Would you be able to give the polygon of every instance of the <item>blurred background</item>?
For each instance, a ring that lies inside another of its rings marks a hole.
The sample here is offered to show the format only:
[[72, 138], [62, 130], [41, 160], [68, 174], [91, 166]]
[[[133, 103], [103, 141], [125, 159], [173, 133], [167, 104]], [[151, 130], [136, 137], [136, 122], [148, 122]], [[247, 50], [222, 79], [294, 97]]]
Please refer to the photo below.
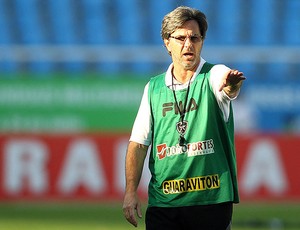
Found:
[[[137, 84], [127, 86], [126, 82], [134, 81], [143, 84], [151, 77], [166, 70], [170, 60], [164, 48], [160, 33], [161, 22], [164, 15], [179, 5], [187, 5], [201, 9], [208, 16], [209, 28], [202, 55], [208, 61], [214, 63], [223, 63], [231, 67], [241, 69], [248, 78], [240, 98], [242, 109], [237, 109], [237, 116], [245, 116], [248, 122], [238, 122], [237, 130], [267, 132], [300, 132], [299, 89], [300, 31], [299, 0], [280, 1], [276, 0], [248, 1], [232, 0], [224, 1], [220, 0], [178, 1], [173, 0], [163, 1], [115, 0], [111, 1], [103, 0], [0, 0], [0, 58], [1, 88], [0, 107], [6, 111], [1, 113], [0, 126], [2, 130], [9, 130], [56, 129], [90, 130], [89, 122], [83, 117], [75, 114], [71, 116], [66, 110], [64, 116], [58, 111], [54, 114], [41, 114], [46, 108], [34, 113], [20, 115], [22, 106], [32, 109], [46, 102], [51, 107], [60, 106], [75, 109], [75, 103], [85, 103], [86, 111], [93, 107], [117, 103], [122, 92], [127, 97], [122, 99], [122, 107], [133, 103], [134, 110], [139, 102], [141, 87], [135, 88]], [[90, 90], [89, 99], [85, 92], [90, 86], [88, 81], [102, 81], [114, 89], [100, 88], [92, 84], [95, 88]], [[82, 82], [78, 86], [83, 92], [66, 88], [65, 84], [76, 85], [75, 79]], [[122, 128], [128, 131], [131, 126], [131, 119], [127, 118]], [[96, 129], [104, 127], [110, 129], [107, 124], [99, 119]], [[53, 122], [50, 127], [43, 121]], [[59, 103], [56, 98], [62, 98]], [[112, 129], [119, 130], [118, 126]], [[16, 91], [14, 87], [20, 87]], [[72, 100], [72, 106], [68, 100]], [[113, 113], [109, 109], [107, 113]], [[59, 122], [64, 123], [63, 127]]]
[[[148, 0], [0, 0], [0, 165], [0, 199], [12, 213], [7, 215], [9, 225], [18, 202], [37, 201], [44, 204], [50, 200], [75, 202], [90, 201], [120, 203], [124, 189], [124, 157], [131, 129], [145, 85], [150, 78], [165, 71], [171, 61], [164, 47], [159, 33], [163, 16], [178, 6], [185, 5], [197, 8], [206, 14], [209, 26], [202, 54], [204, 59], [212, 63], [221, 63], [244, 72], [247, 78], [238, 99], [234, 102], [237, 154], [240, 188], [242, 201], [240, 218], [236, 221], [239, 226], [265, 227], [275, 229], [299, 228], [300, 224], [293, 216], [300, 214], [300, 210], [287, 204], [300, 204], [300, 183], [298, 170], [300, 163], [300, 0], [247, 0]], [[272, 210], [277, 205], [280, 210], [295, 210], [287, 215], [290, 219], [280, 219], [281, 213], [270, 214], [261, 220], [262, 215], [258, 210]], [[141, 183], [141, 195], [146, 201], [149, 172], [145, 171]], [[257, 210], [246, 202], [257, 202]], [[11, 223], [7, 229], [14, 229]], [[262, 207], [267, 201], [266, 209]], [[7, 221], [2, 219], [0, 225]]]

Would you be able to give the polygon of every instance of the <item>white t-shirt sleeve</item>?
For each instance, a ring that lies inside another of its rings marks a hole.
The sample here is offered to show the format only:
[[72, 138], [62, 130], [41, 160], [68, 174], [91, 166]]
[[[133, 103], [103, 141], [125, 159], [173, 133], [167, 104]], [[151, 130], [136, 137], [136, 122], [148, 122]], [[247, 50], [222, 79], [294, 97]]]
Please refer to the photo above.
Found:
[[151, 140], [152, 132], [151, 130], [152, 122], [151, 112], [148, 97], [148, 92], [149, 84], [150, 83], [146, 84], [138, 112], [134, 123], [129, 141], [131, 141], [148, 146], [151, 144]]
[[230, 101], [235, 99], [237, 96], [233, 98], [231, 98], [222, 90], [220, 93], [219, 89], [222, 83], [222, 79], [225, 73], [229, 71], [231, 69], [226, 66], [221, 64], [219, 64], [212, 67], [210, 75], [210, 82], [211, 86], [216, 98], [219, 107], [223, 113], [224, 120], [227, 122], [229, 118], [230, 112]]

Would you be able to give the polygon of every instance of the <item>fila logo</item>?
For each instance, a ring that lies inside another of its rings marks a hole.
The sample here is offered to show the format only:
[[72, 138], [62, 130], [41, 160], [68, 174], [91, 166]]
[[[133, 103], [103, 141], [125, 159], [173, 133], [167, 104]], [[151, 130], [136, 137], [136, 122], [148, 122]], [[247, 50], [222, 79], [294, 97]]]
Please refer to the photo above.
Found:
[[[175, 114], [179, 114], [179, 111], [175, 103], [171, 102], [167, 102], [162, 105], [162, 113], [163, 117], [165, 117], [167, 112], [172, 111], [174, 108]], [[189, 112], [192, 111], [197, 110], [198, 106], [194, 98], [191, 98], [189, 102], [186, 110], [188, 110], [185, 112]], [[179, 101], [178, 105], [181, 111], [183, 110], [183, 105], [182, 101]]]

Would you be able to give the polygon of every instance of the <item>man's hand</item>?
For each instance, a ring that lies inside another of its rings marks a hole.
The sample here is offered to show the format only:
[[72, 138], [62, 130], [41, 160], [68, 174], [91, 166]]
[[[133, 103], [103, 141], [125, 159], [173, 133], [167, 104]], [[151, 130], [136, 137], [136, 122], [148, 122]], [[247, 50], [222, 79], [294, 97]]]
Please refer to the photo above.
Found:
[[132, 224], [133, 226], [137, 227], [138, 224], [136, 216], [136, 213], [139, 218], [142, 218], [141, 205], [141, 204], [137, 195], [136, 192], [133, 193], [127, 192], [125, 194], [123, 205], [123, 213], [128, 222]]
[[219, 89], [220, 93], [222, 90], [230, 97], [235, 97], [242, 84], [242, 82], [247, 78], [242, 74], [244, 73], [237, 70], [229, 70], [224, 76], [222, 80], [222, 83]]

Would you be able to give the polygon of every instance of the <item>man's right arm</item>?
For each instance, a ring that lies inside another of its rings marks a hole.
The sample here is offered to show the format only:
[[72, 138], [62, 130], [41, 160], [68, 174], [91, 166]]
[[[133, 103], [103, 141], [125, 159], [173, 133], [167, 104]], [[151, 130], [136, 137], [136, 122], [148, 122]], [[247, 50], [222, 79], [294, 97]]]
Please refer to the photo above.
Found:
[[144, 161], [148, 150], [148, 146], [144, 145], [134, 142], [129, 142], [126, 156], [125, 169], [126, 183], [125, 194], [123, 204], [123, 213], [125, 217], [132, 225], [137, 226], [137, 222], [135, 212], [137, 215], [140, 219], [142, 217], [141, 208], [141, 204], [137, 195], [137, 189], [139, 184], [143, 169]]

